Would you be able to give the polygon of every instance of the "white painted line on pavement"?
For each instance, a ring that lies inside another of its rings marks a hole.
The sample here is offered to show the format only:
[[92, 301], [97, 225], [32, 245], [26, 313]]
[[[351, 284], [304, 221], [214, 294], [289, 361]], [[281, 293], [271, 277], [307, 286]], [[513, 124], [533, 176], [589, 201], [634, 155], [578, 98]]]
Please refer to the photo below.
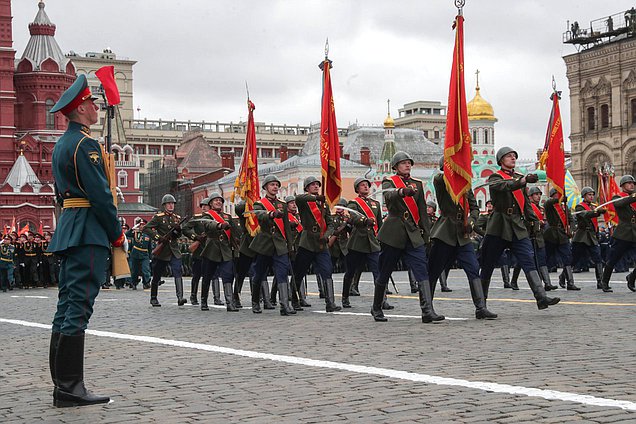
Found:
[[[429, 384], [460, 387], [480, 390], [488, 392], [509, 394], [543, 398], [549, 400], [556, 400], [596, 406], [618, 408], [631, 411], [636, 411], [636, 402], [612, 399], [559, 391], [533, 388], [488, 382], [472, 381], [460, 379], [435, 376], [405, 371], [306, 358], [229, 348], [225, 347], [145, 336], [134, 335], [95, 330], [86, 330], [87, 333], [95, 336], [134, 341], [227, 354], [238, 356], [313, 367], [346, 371], [354, 373], [372, 375]], [[5, 323], [49, 330], [52, 325], [18, 320], [0, 318], [0, 323]]]
[[46, 296], [42, 296], [28, 295], [11, 295], [11, 298], [24, 298], [43, 299], [47, 299], [50, 297]]
[[[364, 316], [369, 318], [371, 317], [370, 313], [366, 313], [344, 312], [331, 312], [328, 314], [339, 315]], [[413, 315], [386, 314], [385, 314], [385, 317], [390, 318], [412, 318], [421, 319], [420, 315], [413, 316]], [[458, 321], [465, 321], [469, 318], [456, 318], [446, 317], [445, 320]], [[312, 311], [310, 312], [318, 313], [327, 314], [327, 311]]]

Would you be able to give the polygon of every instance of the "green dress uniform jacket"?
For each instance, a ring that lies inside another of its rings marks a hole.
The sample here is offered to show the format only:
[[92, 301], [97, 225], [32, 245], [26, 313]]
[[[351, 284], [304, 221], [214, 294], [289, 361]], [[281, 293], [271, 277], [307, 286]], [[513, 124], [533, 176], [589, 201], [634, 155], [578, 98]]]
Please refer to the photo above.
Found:
[[435, 175], [433, 181], [440, 215], [432, 229], [431, 234], [431, 238], [439, 240], [451, 246], [463, 246], [471, 243], [470, 234], [465, 234], [465, 228], [466, 224], [473, 229], [479, 215], [479, 209], [472, 190], [468, 190], [466, 194], [469, 208], [469, 214], [467, 223], [464, 222], [464, 211], [462, 207], [454, 203], [447, 190], [442, 173]]
[[316, 196], [309, 194], [296, 195], [296, 202], [303, 230], [300, 239], [299, 246], [312, 252], [320, 252], [328, 249], [327, 240], [333, 234], [334, 228], [330, 212], [321, 202], [317, 202], [318, 208], [322, 208], [322, 217], [326, 226], [326, 232], [321, 236], [321, 229], [310, 209], [309, 202], [316, 202]]
[[[203, 214], [194, 214], [191, 219], [190, 219], [183, 225], [182, 229], [183, 235], [187, 237], [191, 242], [197, 241], [198, 237], [202, 235], [205, 236], [205, 225], [203, 221]], [[195, 258], [199, 258], [205, 246], [205, 240], [199, 244], [199, 247], [191, 254]]]
[[[618, 200], [614, 203], [615, 209], [619, 219], [619, 223], [614, 230], [612, 237], [629, 242], [636, 242], [636, 210], [632, 209], [632, 204], [636, 202], [636, 193]], [[616, 195], [612, 199], [620, 198], [620, 196]]]
[[601, 213], [593, 210], [597, 205], [589, 203], [590, 209], [589, 211], [582, 206], [582, 204], [578, 204], [575, 208], [575, 212], [578, 212], [577, 219], [576, 231], [571, 242], [583, 243], [588, 246], [600, 245], [599, 243], [592, 219], [601, 215]]
[[544, 230], [545, 222], [541, 222], [535, 212], [535, 216], [537, 216], [537, 221], [526, 221], [526, 226], [528, 230], [531, 239], [533, 239], [536, 244], [535, 248], [545, 248]]
[[[378, 234], [378, 241], [399, 249], [404, 249], [409, 239], [413, 247], [418, 247], [428, 243], [431, 226], [424, 197], [423, 181], [410, 177], [402, 179], [407, 187], [410, 186], [416, 188], [417, 192], [413, 197], [418, 208], [419, 218], [419, 225], [416, 224], [408, 209], [406, 204], [403, 199], [397, 191], [384, 192], [384, 200], [388, 210], [388, 215], [381, 228]], [[395, 186], [391, 179], [386, 178], [382, 182], [382, 189], [394, 188]]]
[[256, 257], [256, 252], [250, 249], [249, 247], [253, 240], [253, 238], [247, 229], [246, 223], [247, 219], [244, 215], [245, 209], [245, 203], [235, 206], [235, 212], [238, 216], [239, 224], [241, 228], [240, 238], [239, 253], [252, 258]]
[[569, 227], [573, 221], [569, 208], [566, 204], [564, 212], [566, 214], [568, 226], [567, 231], [562, 222], [556, 209], [557, 208], [561, 207], [562, 203], [558, 199], [550, 198], [544, 203], [545, 216], [549, 226], [544, 233], [544, 240], [553, 244], [564, 244], [569, 242], [571, 232]]
[[[288, 239], [293, 235], [289, 224], [287, 204], [279, 199], [268, 199], [279, 212], [283, 213], [282, 219], [285, 235], [284, 237], [274, 220], [270, 217], [268, 213], [259, 213], [256, 215], [259, 222], [260, 228], [249, 247], [253, 251], [260, 255], [267, 256], [277, 256], [289, 254], [291, 249], [291, 244]], [[267, 210], [261, 201], [254, 203], [254, 210], [265, 211]]]
[[217, 221], [207, 212], [204, 216], [208, 222], [204, 223], [207, 240], [202, 252], [201, 257], [214, 262], [224, 262], [233, 260], [233, 246], [238, 245], [238, 240], [235, 238], [239, 231], [236, 226], [230, 215], [223, 212], [216, 211], [226, 222], [230, 224], [230, 237], [227, 236], [226, 230], [219, 229]]
[[94, 139], [90, 137], [90, 130], [81, 124], [70, 121], [67, 130], [55, 144], [52, 159], [52, 168], [57, 198], [57, 202], [62, 206], [65, 199], [81, 198], [89, 200], [91, 207], [64, 208], [58, 220], [56, 230], [48, 247], [48, 252], [62, 252], [72, 247], [91, 245], [107, 247], [121, 236], [122, 231], [105, 171], [101, 145]]
[[[528, 238], [529, 236], [525, 221], [538, 221], [531, 207], [529, 199], [524, 189], [526, 184], [521, 182], [523, 175], [515, 172], [512, 180], [504, 180], [501, 175], [494, 173], [488, 178], [491, 199], [493, 204], [493, 211], [487, 225], [486, 234], [496, 236], [508, 241], [513, 241], [513, 234], [518, 239]], [[512, 192], [521, 188], [525, 201], [525, 207], [523, 212], [519, 207]]]
[[149, 235], [137, 230], [129, 230], [125, 235], [131, 239], [130, 243], [131, 247], [130, 254], [131, 259], [149, 259], [151, 251], [151, 239]]
[[[342, 256], [346, 256], [348, 252], [347, 246], [349, 238], [349, 231], [351, 230], [351, 226], [349, 223], [349, 219], [346, 215], [335, 213], [332, 217], [334, 228], [334, 234], [337, 238], [333, 244], [330, 249], [330, 255], [334, 258], [339, 258]], [[336, 236], [335, 231], [339, 230], [340, 232]]]
[[486, 233], [487, 227], [488, 222], [492, 214], [493, 213], [481, 213], [477, 219], [474, 229], [474, 232], [483, 237]]
[[[162, 212], [158, 212], [145, 226], [143, 232], [149, 235], [153, 241], [157, 242], [164, 236], [170, 232], [180, 221], [180, 216], [174, 213]], [[165, 244], [157, 259], [164, 261], [170, 261], [171, 255], [180, 260], [181, 256], [180, 246], [179, 248], [178, 238], [173, 238], [169, 243]]]
[[[366, 213], [362, 209], [356, 201], [352, 200], [348, 202], [348, 208], [358, 211], [362, 215], [353, 215], [351, 219], [353, 227], [347, 246], [349, 250], [365, 253], [379, 252], [381, 248], [380, 244], [374, 231], [374, 227], [370, 227], [365, 224]], [[379, 202], [371, 198], [362, 198], [367, 204], [373, 213], [376, 222], [378, 226], [378, 232], [382, 227], [382, 223], [381, 206]]]
[[0, 245], [0, 265], [8, 269], [9, 268], [14, 266], [15, 247], [11, 244], [5, 242]]

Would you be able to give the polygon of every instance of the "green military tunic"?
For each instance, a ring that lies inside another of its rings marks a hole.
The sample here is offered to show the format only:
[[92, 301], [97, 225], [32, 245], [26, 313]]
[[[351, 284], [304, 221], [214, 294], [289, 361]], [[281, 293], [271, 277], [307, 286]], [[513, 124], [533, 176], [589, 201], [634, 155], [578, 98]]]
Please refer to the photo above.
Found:
[[317, 204], [322, 213], [322, 218], [326, 226], [326, 232], [321, 236], [321, 229], [310, 208], [310, 202], [316, 202], [316, 196], [309, 194], [302, 194], [295, 197], [303, 229], [300, 239], [299, 246], [312, 252], [320, 252], [328, 249], [327, 241], [334, 231], [334, 227], [331, 216], [328, 209], [318, 201]]
[[[290, 236], [292, 236], [292, 231], [289, 223], [288, 212], [286, 203], [276, 198], [268, 198], [276, 210], [280, 211], [283, 215], [282, 219], [284, 236], [278, 226], [268, 213], [260, 213], [256, 214], [261, 230], [257, 233], [249, 247], [253, 251], [260, 255], [267, 256], [278, 256], [288, 254], [291, 249]], [[263, 211], [267, 210], [261, 201], [254, 203], [254, 210]]]
[[481, 236], [485, 236], [488, 222], [492, 214], [493, 213], [481, 213], [477, 219], [474, 229], [474, 232]]
[[444, 181], [443, 174], [439, 173], [433, 179], [439, 209], [441, 214], [432, 228], [431, 233], [431, 238], [439, 240], [451, 246], [463, 246], [471, 243], [470, 234], [465, 234], [465, 229], [466, 225], [473, 229], [479, 215], [479, 208], [471, 189], [466, 194], [469, 210], [468, 222], [464, 223], [464, 211], [461, 205], [455, 204], [449, 194]]
[[130, 230], [125, 234], [130, 240], [130, 255], [131, 259], [141, 260], [150, 258], [151, 248], [151, 239], [149, 235], [140, 231], [136, 230]]
[[[191, 255], [195, 258], [200, 258], [203, 250], [205, 246], [205, 225], [203, 221], [203, 214], [194, 214], [191, 219], [190, 219], [183, 225], [182, 229], [183, 235], [187, 237], [193, 243], [198, 240], [201, 242], [198, 247]], [[202, 241], [199, 239], [204, 239]]]
[[597, 236], [597, 231], [593, 224], [592, 219], [601, 215], [602, 212], [594, 211], [594, 209], [597, 205], [592, 203], [588, 203], [591, 210], [587, 211], [582, 204], [578, 204], [575, 208], [575, 212], [577, 212], [577, 216], [576, 231], [571, 242], [582, 243], [588, 246], [600, 245]]
[[[157, 242], [164, 236], [170, 232], [180, 221], [180, 216], [176, 214], [164, 211], [156, 214], [153, 217], [145, 226], [143, 232], [149, 235], [153, 241]], [[168, 262], [172, 256], [178, 259], [182, 257], [178, 241], [178, 237], [175, 237], [165, 244], [157, 259]]]
[[[545, 221], [539, 220], [539, 216], [535, 212], [535, 216], [537, 216], [537, 221], [526, 221], [526, 225], [531, 238], [533, 239], [536, 244], [535, 247], [540, 249], [545, 247], [544, 231]], [[538, 205], [535, 206], [539, 207]]]
[[556, 208], [561, 208], [563, 204], [558, 199], [550, 198], [544, 204], [545, 215], [549, 226], [544, 233], [544, 240], [553, 244], [564, 244], [569, 242], [571, 232], [569, 227], [573, 221], [572, 216], [568, 207], [562, 208], [564, 211], [568, 225], [567, 229], [560, 218]]
[[[362, 215], [352, 215], [351, 220], [353, 227], [347, 246], [349, 250], [365, 253], [379, 252], [381, 247], [374, 229], [365, 224], [366, 214], [362, 208], [354, 199], [348, 202], [348, 208], [358, 211]], [[381, 206], [379, 202], [369, 197], [362, 198], [370, 208], [373, 213], [374, 218], [378, 226], [378, 232], [382, 227], [382, 223]]]
[[[619, 219], [619, 223], [615, 228], [612, 237], [617, 239], [634, 243], [636, 240], [636, 210], [632, 206], [636, 201], [636, 192], [615, 202], [614, 206]], [[622, 196], [616, 195], [612, 198], [615, 199], [619, 198]]]
[[[523, 175], [514, 172], [513, 179], [507, 180], [497, 173], [493, 173], [488, 179], [491, 199], [493, 203], [493, 211], [488, 221], [486, 234], [496, 236], [508, 241], [513, 241], [513, 234], [518, 239], [526, 238], [529, 236], [525, 221], [536, 221], [537, 218], [532, 209], [527, 194], [524, 189], [526, 184], [521, 182]], [[522, 212], [512, 192], [520, 189], [525, 199], [525, 207]]]
[[249, 247], [253, 240], [253, 236], [249, 232], [247, 229], [247, 220], [244, 215], [245, 211], [245, 203], [241, 203], [235, 206], [235, 212], [238, 217], [240, 229], [240, 243], [238, 251], [241, 254], [251, 258], [255, 257], [256, 253], [252, 250]]
[[303, 229], [300, 219], [299, 215], [288, 212], [288, 218], [290, 223], [291, 235], [288, 239], [290, 247], [290, 258], [293, 262], [297, 253], [300, 241], [300, 237]]
[[214, 262], [224, 262], [233, 260], [233, 246], [238, 246], [238, 241], [236, 237], [238, 230], [230, 215], [220, 211], [216, 211], [226, 222], [230, 224], [230, 235], [229, 239], [226, 230], [218, 229], [218, 222], [208, 213], [203, 214], [207, 221], [204, 224], [207, 240], [201, 254], [201, 257]]
[[332, 237], [336, 237], [336, 240], [330, 248], [330, 256], [335, 259], [339, 258], [342, 256], [346, 256], [348, 252], [347, 247], [350, 228], [349, 219], [346, 215], [337, 213], [331, 216], [332, 218], [335, 231]]
[[[422, 181], [411, 177], [402, 179], [407, 187], [410, 186], [418, 190], [413, 198], [417, 205], [419, 217], [419, 225], [415, 223], [414, 219], [411, 215], [404, 200], [397, 191], [384, 192], [385, 205], [387, 205], [388, 215], [378, 234], [379, 241], [395, 248], [402, 249], [406, 248], [408, 240], [416, 248], [425, 244], [429, 241], [431, 225], [427, 212]], [[391, 179], [385, 178], [382, 182], [382, 190], [396, 187]]]

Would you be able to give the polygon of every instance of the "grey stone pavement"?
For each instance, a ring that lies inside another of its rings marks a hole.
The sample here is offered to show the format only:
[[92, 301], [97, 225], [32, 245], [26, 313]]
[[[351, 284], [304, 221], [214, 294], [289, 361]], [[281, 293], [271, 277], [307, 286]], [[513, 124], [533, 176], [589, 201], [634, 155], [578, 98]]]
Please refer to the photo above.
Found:
[[[363, 273], [362, 297], [351, 297], [353, 315], [324, 314], [324, 305], [315, 292], [309, 298], [313, 306], [293, 317], [281, 317], [277, 310], [255, 315], [248, 308], [233, 314], [217, 308], [205, 313], [192, 306], [177, 307], [171, 279], [160, 290], [161, 309], [149, 307], [149, 291], [105, 290], [100, 293], [89, 329], [152, 337], [237, 349], [411, 372], [424, 375], [559, 391], [581, 396], [636, 402], [636, 341], [633, 335], [636, 321], [636, 294], [627, 290], [623, 274], [613, 275], [614, 294], [596, 291], [593, 273], [574, 274], [582, 292], [556, 290], [563, 302], [545, 311], [538, 311], [523, 277], [520, 291], [504, 290], [498, 272], [490, 292], [489, 308], [501, 316], [497, 321], [476, 321], [464, 274], [454, 270], [448, 280], [453, 293], [437, 293], [436, 311], [454, 319], [436, 325], [420, 323], [417, 297], [409, 292], [405, 272], [394, 273], [400, 293], [389, 300], [396, 306], [388, 323], [375, 323], [368, 313], [372, 299], [371, 275]], [[78, 408], [55, 409], [52, 405], [52, 390], [47, 361], [50, 330], [1, 321], [10, 319], [50, 325], [57, 294], [54, 288], [0, 293], [0, 419], [1, 423], [194, 422], [333, 422], [520, 423], [636, 423], [636, 411], [613, 406], [489, 391], [458, 385], [433, 384], [352, 370], [334, 369], [224, 353], [88, 334], [85, 370], [87, 387], [112, 397], [112, 404]], [[250, 303], [247, 288], [243, 292], [244, 304]], [[315, 280], [310, 278], [310, 292], [316, 291]], [[335, 275], [337, 293], [342, 275]]]

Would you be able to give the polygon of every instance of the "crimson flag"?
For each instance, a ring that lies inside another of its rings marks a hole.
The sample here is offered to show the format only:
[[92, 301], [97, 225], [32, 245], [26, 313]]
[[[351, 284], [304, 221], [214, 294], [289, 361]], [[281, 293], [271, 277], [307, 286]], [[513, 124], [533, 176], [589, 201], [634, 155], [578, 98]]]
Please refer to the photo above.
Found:
[[102, 67], [95, 72], [95, 74], [100, 81], [104, 90], [108, 105], [112, 106], [120, 104], [120, 94], [115, 80], [114, 73], [114, 66], [111, 65]]
[[18, 236], [20, 236], [24, 234], [26, 234], [30, 232], [30, 228], [28, 222], [23, 228], [18, 231]]
[[326, 58], [319, 66], [323, 72], [323, 86], [320, 133], [320, 153], [323, 185], [322, 189], [327, 202], [330, 207], [334, 206], [340, 198], [342, 190], [342, 185], [340, 167], [340, 149], [338, 133], [335, 114], [335, 109], [330, 75], [331, 61]]
[[546, 138], [546, 144], [547, 148], [544, 147], [544, 152], [541, 158], [541, 164], [546, 172], [546, 178], [557, 191], [561, 199], [565, 194], [565, 173], [566, 175], [565, 164], [564, 141], [562, 123], [559, 106], [559, 93], [555, 91], [551, 96], [553, 103]]
[[469, 130], [466, 100], [464, 73], [463, 30], [464, 17], [458, 14], [452, 27], [456, 30], [449, 93], [448, 107], [444, 148], [444, 179], [448, 193], [456, 204], [462, 203], [467, 214], [465, 194], [472, 189], [472, 163], [473, 159], [471, 138]]
[[15, 216], [13, 216], [10, 230], [12, 232], [16, 231], [16, 223]]
[[[256, 137], [253, 113], [255, 106], [248, 98], [248, 121], [246, 138], [246, 142], [239, 171], [234, 186], [234, 191], [231, 197], [231, 201], [234, 202], [236, 196], [241, 198], [246, 202], [245, 211], [252, 211], [254, 203], [260, 199], [260, 187], [258, 175]], [[255, 214], [246, 214], [246, 228], [250, 235], [255, 236], [259, 229], [258, 221]]]

